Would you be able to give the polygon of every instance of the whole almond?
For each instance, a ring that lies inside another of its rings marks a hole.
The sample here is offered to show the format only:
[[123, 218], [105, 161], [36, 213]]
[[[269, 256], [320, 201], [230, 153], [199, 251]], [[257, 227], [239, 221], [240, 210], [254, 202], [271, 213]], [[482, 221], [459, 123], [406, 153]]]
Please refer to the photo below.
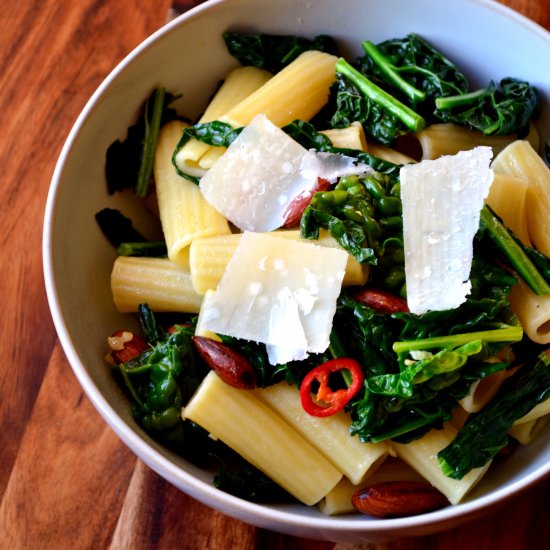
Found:
[[303, 194], [294, 198], [287, 207], [283, 215], [284, 222], [283, 225], [284, 228], [290, 228], [298, 226], [300, 223], [301, 218], [305, 210], [309, 205], [315, 193], [322, 191], [327, 191], [330, 187], [330, 182], [323, 178], [318, 178], [316, 186]]
[[199, 354], [212, 370], [214, 370], [223, 381], [228, 384], [239, 389], [252, 389], [256, 387], [256, 373], [251, 363], [245, 356], [234, 350], [230, 346], [207, 337], [193, 336], [192, 340]]
[[353, 297], [357, 301], [373, 309], [378, 313], [386, 313], [388, 314], [409, 311], [408, 306], [406, 301], [400, 297], [383, 290], [370, 288], [367, 287], [356, 292]]
[[412, 481], [393, 481], [377, 483], [360, 489], [352, 495], [352, 505], [359, 511], [366, 514], [382, 518], [411, 516], [429, 512], [443, 507], [448, 504], [447, 498], [435, 488], [427, 483]]
[[110, 350], [110, 354], [116, 364], [124, 363], [136, 358], [142, 353], [150, 347], [143, 339], [129, 331], [118, 330], [108, 338], [108, 342]]

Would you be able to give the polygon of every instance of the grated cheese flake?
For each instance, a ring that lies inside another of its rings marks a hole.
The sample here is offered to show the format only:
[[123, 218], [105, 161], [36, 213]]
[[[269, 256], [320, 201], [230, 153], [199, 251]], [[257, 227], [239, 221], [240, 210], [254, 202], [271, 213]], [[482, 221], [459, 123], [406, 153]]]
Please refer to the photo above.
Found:
[[204, 301], [200, 314], [201, 330], [208, 330], [220, 334], [266, 344], [270, 363], [279, 364], [294, 360], [303, 360], [311, 353], [322, 353], [328, 348], [330, 333], [347, 261], [347, 253], [340, 249], [322, 247], [309, 242], [291, 241], [259, 233], [245, 232], [215, 292]]
[[494, 176], [490, 163], [492, 156], [492, 148], [482, 146], [453, 155], [403, 166], [400, 171], [401, 195], [403, 210], [403, 220], [407, 300], [410, 311], [416, 314], [453, 309], [463, 303], [471, 289], [469, 278], [473, 256], [473, 240], [479, 226], [480, 213]]
[[243, 231], [268, 232], [281, 227], [285, 221], [284, 216], [288, 206], [295, 198], [315, 188], [319, 177], [335, 182], [338, 176], [369, 173], [372, 169], [350, 157], [338, 154], [309, 151], [272, 123], [263, 115], [257, 115], [242, 131], [221, 157], [200, 181], [200, 188], [205, 199], [237, 227]]

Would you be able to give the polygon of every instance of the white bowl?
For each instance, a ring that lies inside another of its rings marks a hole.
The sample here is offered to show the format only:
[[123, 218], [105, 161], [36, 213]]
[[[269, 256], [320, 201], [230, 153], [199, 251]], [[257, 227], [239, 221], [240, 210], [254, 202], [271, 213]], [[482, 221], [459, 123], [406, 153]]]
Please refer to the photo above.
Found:
[[508, 497], [533, 484], [550, 471], [550, 433], [493, 468], [463, 504], [415, 517], [381, 520], [359, 515], [327, 518], [316, 509], [298, 505], [266, 506], [250, 503], [213, 488], [210, 475], [158, 445], [139, 428], [132, 418], [129, 404], [104, 364], [106, 335], [129, 324], [129, 317], [117, 313], [112, 303], [109, 282], [114, 253], [96, 225], [94, 214], [105, 206], [120, 207], [123, 201], [128, 213], [127, 198], [108, 196], [103, 172], [105, 152], [111, 142], [126, 135], [127, 127], [134, 121], [143, 102], [153, 88], [162, 85], [171, 91], [184, 93], [177, 107], [187, 116], [194, 116], [202, 110], [212, 89], [235, 62], [227, 53], [221, 35], [225, 29], [306, 35], [333, 34], [350, 60], [360, 53], [360, 42], [366, 38], [376, 42], [417, 32], [461, 66], [476, 85], [486, 85], [489, 80], [515, 75], [539, 87], [545, 101], [540, 127], [544, 141], [550, 141], [550, 72], [541, 70], [541, 60], [550, 58], [550, 34], [524, 17], [490, 0], [414, 0], [230, 0], [213, 0], [194, 9], [165, 26], [135, 49], [106, 79], [90, 99], [70, 133], [57, 164], [47, 202], [43, 250], [46, 287], [56, 329], [71, 366], [90, 400], [118, 436], [150, 467], [179, 488], [204, 503], [240, 520], [265, 528], [299, 536], [335, 540], [379, 540], [430, 533], [455, 526], [494, 507]]

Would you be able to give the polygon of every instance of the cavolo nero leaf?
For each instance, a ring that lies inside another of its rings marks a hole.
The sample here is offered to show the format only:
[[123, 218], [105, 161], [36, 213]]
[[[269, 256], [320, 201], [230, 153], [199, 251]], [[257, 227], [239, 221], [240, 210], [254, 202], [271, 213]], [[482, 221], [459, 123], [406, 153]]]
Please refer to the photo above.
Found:
[[410, 32], [405, 38], [387, 40], [376, 45], [369, 41], [362, 43], [365, 55], [357, 61], [361, 71], [382, 87], [414, 108], [420, 108], [424, 116], [430, 115], [433, 110], [433, 101], [438, 97], [465, 93], [468, 89], [468, 82], [459, 68], [419, 35]]
[[454, 479], [461, 479], [472, 469], [483, 466], [493, 458], [499, 450], [506, 446], [508, 440], [507, 431], [515, 421], [525, 415], [535, 406], [550, 397], [550, 359], [547, 352], [543, 352], [537, 358], [519, 368], [512, 376], [505, 381], [494, 399], [479, 412], [470, 416], [451, 444], [437, 454], [443, 473]]
[[112, 194], [125, 189], [134, 189], [137, 195], [142, 197], [146, 196], [151, 177], [154, 153], [160, 127], [169, 121], [178, 118], [176, 111], [168, 106], [179, 96], [174, 95], [162, 88], [154, 90], [144, 104], [143, 109], [136, 123], [128, 128], [127, 135], [124, 140], [116, 140], [107, 148], [105, 170], [108, 192]]
[[362, 73], [343, 59], [339, 59], [336, 65], [337, 81], [335, 108], [330, 122], [333, 128], [345, 128], [355, 121], [361, 123], [366, 134], [383, 144], [390, 145], [399, 137], [407, 133], [419, 131], [424, 127], [425, 121], [423, 117], [370, 80]]
[[244, 66], [250, 65], [276, 73], [285, 67], [302, 53], [311, 50], [317, 50], [336, 55], [338, 50], [335, 40], [327, 35], [320, 35], [311, 40], [303, 37], [288, 35], [279, 35], [263, 33], [257, 34], [243, 34], [231, 32], [224, 32], [223, 38], [230, 54], [234, 57]]
[[528, 132], [530, 119], [536, 117], [540, 108], [540, 92], [527, 82], [508, 77], [501, 80], [498, 86], [492, 81], [487, 88], [464, 94], [437, 98], [435, 116], [445, 122], [453, 122], [482, 132], [486, 135], [502, 135], [517, 134], [520, 138], [525, 136]]

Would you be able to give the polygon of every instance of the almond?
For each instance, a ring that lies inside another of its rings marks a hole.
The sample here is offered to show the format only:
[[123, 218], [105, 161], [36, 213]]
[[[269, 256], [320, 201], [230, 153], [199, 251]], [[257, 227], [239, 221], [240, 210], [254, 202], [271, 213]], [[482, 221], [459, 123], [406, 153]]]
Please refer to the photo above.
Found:
[[372, 288], [365, 288], [355, 293], [353, 297], [357, 301], [373, 309], [378, 313], [386, 313], [388, 314], [400, 312], [409, 312], [407, 302], [401, 298], [386, 291]]
[[290, 228], [298, 226], [300, 223], [301, 218], [305, 210], [309, 205], [315, 193], [322, 191], [327, 191], [330, 187], [330, 182], [327, 180], [322, 178], [318, 178], [316, 186], [312, 189], [294, 198], [287, 207], [283, 215], [284, 221], [283, 228]]
[[114, 361], [118, 364], [124, 363], [139, 356], [143, 352], [149, 348], [149, 345], [142, 339], [130, 331], [119, 330], [112, 334], [108, 339], [108, 343], [110, 350], [110, 354]]
[[448, 504], [447, 498], [439, 491], [428, 483], [412, 481], [393, 481], [377, 483], [360, 489], [352, 495], [352, 505], [360, 512], [377, 517], [383, 518], [411, 516], [429, 512], [443, 507]]
[[223, 381], [228, 384], [239, 389], [252, 389], [256, 387], [256, 373], [250, 361], [243, 355], [234, 350], [230, 346], [206, 337], [193, 336], [192, 340], [199, 354], [212, 370], [214, 370]]

